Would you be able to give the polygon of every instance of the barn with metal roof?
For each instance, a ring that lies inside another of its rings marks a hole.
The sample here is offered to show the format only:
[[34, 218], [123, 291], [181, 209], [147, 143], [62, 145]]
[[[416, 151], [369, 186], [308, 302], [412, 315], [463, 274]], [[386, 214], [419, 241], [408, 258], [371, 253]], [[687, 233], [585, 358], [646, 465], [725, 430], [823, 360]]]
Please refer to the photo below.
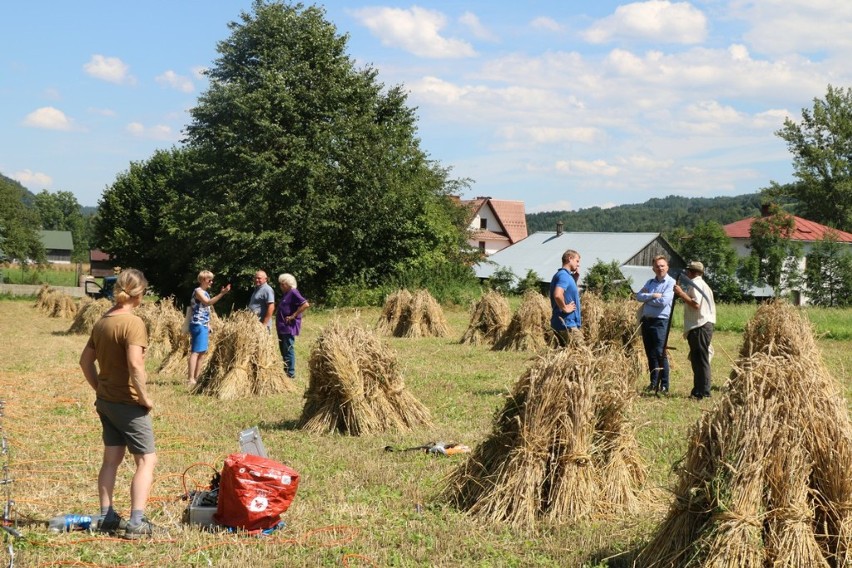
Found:
[[637, 292], [646, 281], [654, 276], [651, 267], [653, 258], [658, 255], [664, 255], [669, 258], [670, 272], [677, 273], [685, 267], [686, 263], [660, 233], [627, 233], [563, 232], [559, 230], [553, 232], [539, 231], [516, 243], [493, 254], [473, 267], [478, 278], [487, 279], [502, 267], [510, 269], [515, 276], [522, 280], [531, 269], [539, 276], [541, 282], [550, 282], [552, 276], [562, 265], [561, 258], [564, 250], [573, 249], [581, 254], [580, 285], [589, 269], [600, 261], [608, 264], [614, 261], [618, 264], [624, 277], [630, 279], [632, 289]]

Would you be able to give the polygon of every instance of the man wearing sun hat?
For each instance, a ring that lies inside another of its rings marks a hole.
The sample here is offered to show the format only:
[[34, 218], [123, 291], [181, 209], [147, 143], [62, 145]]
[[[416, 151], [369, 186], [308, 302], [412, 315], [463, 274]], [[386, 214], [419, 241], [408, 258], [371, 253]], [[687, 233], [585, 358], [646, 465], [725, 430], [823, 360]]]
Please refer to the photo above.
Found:
[[704, 271], [703, 262], [691, 261], [686, 268], [686, 278], [680, 278], [674, 288], [675, 295], [683, 300], [685, 306], [684, 313], [684, 335], [690, 348], [689, 357], [694, 377], [694, 384], [690, 397], [699, 400], [710, 396], [711, 375], [712, 339], [716, 318], [713, 292], [703, 279]]

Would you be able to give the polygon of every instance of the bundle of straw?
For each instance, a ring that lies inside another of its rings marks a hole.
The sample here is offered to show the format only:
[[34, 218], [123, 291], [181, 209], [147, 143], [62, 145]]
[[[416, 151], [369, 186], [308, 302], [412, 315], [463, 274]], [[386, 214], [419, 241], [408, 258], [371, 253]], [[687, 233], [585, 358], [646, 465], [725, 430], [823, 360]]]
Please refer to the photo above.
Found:
[[147, 356], [157, 358], [162, 357], [172, 352], [173, 348], [173, 338], [175, 331], [179, 331], [184, 317], [174, 304], [174, 297], [170, 296], [162, 299], [157, 302], [144, 302], [134, 311], [145, 322], [149, 341]]
[[509, 351], [541, 351], [555, 344], [555, 335], [550, 327], [551, 310], [550, 305], [543, 295], [534, 290], [529, 290], [524, 293], [521, 304], [513, 316], [506, 331], [494, 345], [492, 350]]
[[469, 326], [460, 340], [461, 344], [479, 345], [484, 344], [493, 345], [503, 334], [508, 327], [511, 316], [511, 310], [505, 297], [499, 292], [493, 290], [486, 293], [475, 303], [471, 306]]
[[377, 331], [382, 335], [401, 336], [401, 332], [397, 331], [403, 312], [411, 302], [412, 296], [410, 292], [406, 289], [401, 289], [393, 293], [389, 294], [384, 303], [383, 308], [376, 326]]
[[75, 317], [78, 310], [78, 305], [76, 300], [69, 295], [62, 293], [58, 293], [53, 296], [54, 304], [49, 315], [50, 317], [57, 318], [73, 319]]
[[56, 290], [52, 288], [47, 284], [43, 284], [38, 291], [36, 295], [36, 302], [33, 306], [42, 313], [49, 313], [52, 311], [53, 303], [51, 296], [56, 293]]
[[446, 337], [449, 332], [446, 319], [443, 310], [440, 305], [426, 289], [420, 289], [413, 294], [409, 303], [402, 306], [399, 321], [394, 331], [394, 337], [401, 337], [416, 338], [423, 337]]
[[95, 323], [113, 306], [112, 301], [102, 298], [94, 301], [83, 303], [77, 312], [71, 325], [67, 333], [72, 334], [90, 334]]
[[196, 394], [206, 394], [217, 397], [222, 400], [231, 400], [255, 395], [266, 396], [295, 390], [290, 381], [286, 376], [277, 343], [265, 326], [260, 323], [256, 315], [247, 310], [239, 310], [224, 319], [218, 332], [216, 347], [192, 392]]
[[793, 307], [775, 302], [760, 307], [746, 328], [743, 348], [726, 387], [726, 396], [694, 427], [672, 507], [651, 542], [638, 555], [637, 566], [846, 566], [850, 558], [852, 481], [848, 463], [852, 463], [852, 423], [838, 385], [822, 365], [810, 325]]
[[[635, 506], [638, 485], [645, 478], [635, 442], [628, 441], [634, 431], [625, 425], [626, 405], [633, 398], [627, 393], [622, 406], [613, 392], [604, 400], [597, 397], [598, 384], [607, 384], [607, 390], [619, 384], [615, 377], [623, 372], [623, 355], [616, 350], [595, 352], [584, 346], [576, 346], [572, 349], [554, 350], [540, 356], [516, 383], [502, 410], [496, 415], [491, 436], [474, 449], [469, 459], [447, 477], [443, 493], [445, 498], [459, 508], [487, 521], [529, 526], [542, 519], [565, 521], [583, 518], [595, 512]], [[610, 432], [597, 431], [599, 425], [612, 428]]]
[[310, 432], [325, 433], [336, 431], [351, 435], [390, 431], [405, 431], [417, 426], [432, 424], [429, 412], [417, 399], [406, 390], [393, 351], [357, 321], [344, 328], [339, 320], [334, 320], [322, 332], [312, 349], [309, 363], [310, 375], [308, 387], [304, 395], [306, 400], [299, 422], [299, 427]]

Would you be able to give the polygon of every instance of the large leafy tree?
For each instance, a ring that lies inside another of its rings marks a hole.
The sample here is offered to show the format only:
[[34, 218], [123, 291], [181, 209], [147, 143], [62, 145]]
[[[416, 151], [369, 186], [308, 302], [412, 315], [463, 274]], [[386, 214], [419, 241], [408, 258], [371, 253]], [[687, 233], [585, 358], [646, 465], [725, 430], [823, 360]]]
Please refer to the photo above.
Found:
[[88, 260], [88, 251], [89, 231], [87, 219], [83, 216], [81, 208], [76, 198], [71, 192], [63, 191], [52, 193], [44, 190], [34, 196], [33, 205], [40, 218], [42, 230], [59, 230], [71, 232], [74, 244], [72, 259], [77, 262], [84, 262]]
[[742, 291], [736, 273], [738, 266], [738, 258], [729, 238], [720, 224], [714, 221], [699, 222], [691, 232], [683, 232], [673, 237], [672, 242], [677, 242], [680, 255], [688, 262], [693, 260], [702, 262], [705, 267], [704, 278], [713, 291], [716, 299], [722, 301], [734, 302], [742, 299]]
[[[152, 177], [150, 164], [141, 165], [131, 185], [149, 184], [163, 189], [155, 209], [169, 218], [126, 225], [102, 205], [114, 199], [110, 194], [127, 184], [124, 179], [108, 190], [100, 207], [101, 228], [118, 225], [103, 243], [104, 248], [143, 267], [164, 262], [141, 250], [138, 244], [157, 241], [166, 232], [171, 243], [183, 243], [172, 252], [174, 268], [203, 265], [238, 282], [261, 267], [271, 274], [291, 271], [315, 298], [329, 287], [354, 280], [374, 285], [402, 271], [426, 270], [457, 261], [464, 244], [464, 211], [449, 198], [465, 182], [450, 179], [448, 171], [429, 159], [416, 138], [416, 118], [401, 87], [384, 88], [372, 67], [357, 69], [346, 53], [347, 36], [339, 36], [320, 8], [256, 0], [251, 13], [241, 13], [239, 21], [230, 23], [231, 36], [217, 45], [219, 56], [208, 71], [210, 87], [200, 98], [185, 133], [188, 167], [175, 179]], [[117, 204], [116, 211], [127, 211], [127, 204]]]
[[38, 233], [39, 222], [37, 213], [25, 203], [30, 195], [21, 184], [0, 175], [0, 260], [4, 261], [19, 260], [29, 260], [41, 263], [46, 261], [46, 253]]
[[806, 257], [806, 266], [804, 276], [809, 296], [809, 302], [815, 305], [830, 307], [847, 306], [852, 304], [852, 253], [850, 253], [848, 244], [838, 242], [836, 233], [829, 232], [822, 240], [816, 242]]
[[796, 212], [801, 216], [846, 231], [852, 231], [852, 89], [835, 88], [829, 85], [824, 99], [814, 99], [813, 109], [803, 109], [801, 121], [796, 122], [788, 118], [776, 134], [786, 141], [788, 148], [793, 155], [794, 174], [799, 182], [783, 186], [774, 183], [772, 190], [792, 198], [796, 201]]
[[583, 284], [587, 291], [594, 292], [600, 295], [603, 299], [608, 301], [617, 298], [628, 298], [632, 296], [631, 283], [631, 279], [625, 278], [616, 260], [609, 263], [599, 260], [595, 264], [591, 266], [584, 279]]
[[98, 212], [93, 221], [96, 240], [104, 250], [113, 254], [118, 265], [142, 268], [153, 289], [162, 295], [181, 293], [191, 287], [195, 276], [191, 271], [205, 260], [197, 255], [195, 244], [204, 241], [209, 236], [192, 221], [192, 212], [199, 207], [189, 195], [188, 186], [192, 185], [192, 167], [188, 149], [172, 149], [168, 151], [157, 151], [148, 161], [131, 163], [130, 168], [121, 174], [100, 199]]
[[790, 289], [796, 287], [799, 281], [798, 264], [802, 256], [802, 248], [800, 244], [791, 240], [795, 224], [794, 218], [774, 204], [769, 204], [768, 215], [755, 218], [750, 230], [751, 255], [745, 259], [738, 271], [741, 279], [749, 285], [768, 286], [772, 288], [776, 297], [780, 295], [783, 289]]

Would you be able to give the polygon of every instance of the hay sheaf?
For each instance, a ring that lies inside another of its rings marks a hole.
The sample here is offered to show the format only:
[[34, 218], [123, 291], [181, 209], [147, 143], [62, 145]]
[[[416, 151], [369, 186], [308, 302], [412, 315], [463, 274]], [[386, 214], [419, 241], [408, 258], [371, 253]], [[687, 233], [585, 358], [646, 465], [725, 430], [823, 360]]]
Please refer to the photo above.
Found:
[[597, 513], [635, 510], [639, 504], [637, 495], [645, 474], [628, 416], [630, 406], [635, 396], [620, 377], [623, 373], [623, 352], [615, 349], [594, 352], [586, 346], [575, 346], [571, 349], [554, 350], [540, 356], [516, 383], [503, 408], [495, 417], [491, 436], [473, 450], [469, 459], [450, 474], [445, 481], [443, 497], [458, 508], [489, 522], [505, 522], [519, 526], [530, 526], [541, 520], [560, 522], [577, 520]]
[[524, 294], [520, 305], [511, 320], [506, 330], [494, 345], [492, 350], [509, 351], [541, 351], [557, 344], [555, 335], [550, 326], [551, 309], [547, 299], [541, 294], [533, 290], [528, 290]]
[[469, 324], [467, 329], [460, 340], [461, 344], [479, 345], [483, 344], [494, 345], [505, 332], [511, 319], [511, 311], [507, 300], [501, 293], [492, 290], [487, 292], [471, 307]]
[[704, 414], [690, 432], [690, 444], [679, 471], [674, 501], [658, 530], [636, 559], [636, 566], [849, 566], [852, 514], [852, 423], [838, 383], [828, 374], [822, 362], [808, 321], [791, 306], [779, 302], [760, 306], [746, 329], [743, 347], [726, 386], [726, 394], [709, 413]]
[[[625, 299], [604, 302], [596, 293], [584, 293], [581, 297], [582, 329], [585, 343], [594, 348], [614, 347], [623, 349], [628, 361], [629, 369], [624, 376], [639, 378], [644, 372], [646, 363], [639, 324], [635, 316], [638, 304], [635, 300]], [[631, 384], [631, 389], [636, 385]]]
[[308, 387], [304, 395], [306, 400], [299, 422], [299, 427], [307, 431], [319, 433], [339, 432], [350, 435], [358, 435], [390, 431], [406, 431], [418, 426], [427, 426], [431, 424], [430, 412], [406, 389], [400, 374], [395, 353], [372, 332], [363, 327], [356, 321], [344, 327], [340, 320], [335, 320], [324, 329], [312, 348], [309, 363], [310, 375]]
[[406, 289], [401, 289], [388, 295], [384, 303], [376, 328], [379, 333], [383, 335], [401, 336], [397, 329], [400, 323], [404, 309], [411, 303], [412, 297], [411, 293]]
[[72, 334], [89, 334], [97, 321], [113, 306], [113, 302], [104, 298], [89, 302], [85, 302], [81, 304], [67, 333]]
[[402, 305], [398, 322], [392, 334], [396, 337], [416, 338], [425, 337], [446, 337], [449, 331], [443, 309], [427, 290], [423, 289], [415, 291], [408, 303]]
[[134, 311], [145, 323], [149, 341], [147, 356], [153, 358], [159, 358], [165, 356], [171, 352], [173, 347], [172, 339], [175, 325], [179, 331], [184, 317], [176, 307], [172, 296], [162, 299], [157, 302], [144, 302]]
[[61, 293], [54, 295], [54, 303], [50, 312], [48, 315], [54, 318], [73, 319], [76, 315], [79, 308], [77, 300], [68, 294]]
[[264, 396], [294, 391], [291, 381], [286, 376], [276, 340], [259, 321], [256, 315], [247, 310], [238, 310], [222, 320], [220, 329], [216, 332], [216, 347], [208, 356], [209, 362], [202, 372], [192, 392], [196, 394], [207, 394], [223, 400], [230, 400], [252, 396]]
[[[173, 310], [167, 306], [163, 307], [161, 326], [164, 334], [162, 340], [164, 344], [168, 338], [170, 349], [161, 362], [157, 370], [158, 374], [166, 376], [186, 376], [188, 371], [188, 358], [190, 351], [190, 336], [182, 330], [184, 314], [173, 306]], [[222, 319], [218, 317], [215, 311], [211, 310], [210, 317], [210, 332], [208, 338], [208, 351], [201, 364], [202, 372], [206, 369], [219, 341], [222, 328]]]

